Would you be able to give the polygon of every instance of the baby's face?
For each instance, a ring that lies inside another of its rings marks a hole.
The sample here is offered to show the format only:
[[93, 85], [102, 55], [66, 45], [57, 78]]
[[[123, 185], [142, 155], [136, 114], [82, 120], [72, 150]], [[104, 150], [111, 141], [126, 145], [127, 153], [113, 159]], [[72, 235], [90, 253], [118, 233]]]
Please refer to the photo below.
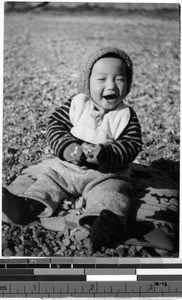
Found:
[[94, 64], [90, 78], [90, 92], [92, 100], [99, 106], [103, 108], [107, 111], [112, 109], [118, 105], [125, 97], [127, 93], [127, 84], [126, 65], [123, 61], [118, 58], [106, 57], [108, 58], [101, 58]]

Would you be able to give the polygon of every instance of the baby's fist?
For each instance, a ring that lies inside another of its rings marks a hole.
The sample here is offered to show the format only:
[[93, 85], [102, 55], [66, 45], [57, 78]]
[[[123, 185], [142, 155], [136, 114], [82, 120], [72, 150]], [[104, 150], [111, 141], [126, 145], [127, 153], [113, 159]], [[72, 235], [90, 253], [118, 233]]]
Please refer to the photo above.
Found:
[[84, 154], [82, 148], [77, 143], [73, 143], [68, 146], [67, 147], [64, 151], [63, 156], [68, 162], [71, 162], [75, 164], [80, 164], [82, 162], [84, 158]]
[[93, 157], [93, 152], [94, 154], [95, 145], [93, 144], [89, 144], [91, 143], [84, 142], [81, 146], [82, 149], [86, 157], [86, 158]]

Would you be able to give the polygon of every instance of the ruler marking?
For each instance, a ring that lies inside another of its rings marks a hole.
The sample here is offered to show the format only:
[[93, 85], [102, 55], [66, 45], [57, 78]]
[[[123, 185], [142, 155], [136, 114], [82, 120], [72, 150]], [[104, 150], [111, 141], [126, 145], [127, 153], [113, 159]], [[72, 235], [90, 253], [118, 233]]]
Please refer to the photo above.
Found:
[[[124, 296], [125, 293], [129, 298], [133, 293], [133, 296], [137, 294], [141, 297], [146, 294], [146, 297], [159, 296], [165, 297], [166, 295], [170, 296], [170, 294], [175, 296], [182, 292], [181, 285], [182, 281], [174, 281], [173, 280], [166, 282], [167, 281], [151, 282], [144, 281], [132, 282], [123, 282], [121, 287], [120, 282], [115, 284], [111, 282], [93, 282], [88, 284], [85, 282], [68, 282], [64, 283], [64, 290], [62, 293], [62, 289], [59, 284], [63, 285], [61, 280], [60, 283], [50, 282], [50, 287], [46, 287], [44, 282], [37, 282], [36, 287], [36, 291], [31, 284], [35, 284], [35, 282], [30, 282], [26, 281], [22, 282], [22, 286], [19, 281], [18, 288], [17, 285], [18, 281], [6, 283], [7, 289], [3, 291], [3, 287], [5, 283], [4, 281], [0, 287], [1, 296], [6, 298], [9, 295], [13, 295], [13, 294], [22, 296], [24, 293], [27, 298], [30, 293], [38, 295], [48, 295], [52, 298], [53, 294], [58, 295], [60, 290], [61, 296], [67, 288], [67, 294], [70, 294], [74, 297], [78, 297], [82, 291], [83, 297], [86, 294], [92, 293], [94, 295], [98, 294], [101, 295], [112, 294]], [[93, 284], [95, 287], [95, 291], [89, 291], [89, 284]], [[39, 287], [42, 283], [45, 288], [45, 293], [43, 288]], [[78, 284], [78, 287], [75, 285]], [[110, 287], [107, 285], [110, 284]]]

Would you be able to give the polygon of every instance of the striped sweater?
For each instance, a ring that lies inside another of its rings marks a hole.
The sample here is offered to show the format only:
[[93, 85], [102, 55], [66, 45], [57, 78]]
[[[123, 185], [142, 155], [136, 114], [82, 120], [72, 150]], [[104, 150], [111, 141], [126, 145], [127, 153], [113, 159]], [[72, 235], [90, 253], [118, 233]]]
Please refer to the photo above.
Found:
[[[118, 170], [130, 163], [134, 160], [142, 148], [141, 129], [140, 125], [135, 112], [130, 106], [130, 118], [128, 124], [123, 131], [115, 141], [105, 144], [100, 144], [102, 151], [102, 158], [99, 162], [101, 170]], [[73, 125], [70, 120], [70, 108], [73, 97], [68, 100], [62, 106], [56, 109], [54, 113], [49, 117], [47, 129], [47, 136], [48, 142], [51, 148], [54, 152], [56, 156], [63, 160], [64, 160], [63, 153], [67, 146], [74, 142], [81, 145], [84, 141], [73, 136], [70, 132], [73, 127]]]

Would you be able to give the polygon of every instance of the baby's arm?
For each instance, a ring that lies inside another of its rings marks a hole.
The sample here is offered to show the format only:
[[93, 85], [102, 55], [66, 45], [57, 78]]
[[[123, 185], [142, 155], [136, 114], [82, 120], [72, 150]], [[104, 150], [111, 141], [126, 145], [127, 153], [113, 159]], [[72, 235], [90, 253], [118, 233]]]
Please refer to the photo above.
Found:
[[55, 155], [61, 159], [65, 159], [74, 163], [78, 163], [82, 160], [84, 155], [82, 149], [79, 145], [83, 142], [76, 138], [72, 135], [71, 135], [70, 131], [73, 125], [70, 121], [69, 115], [69, 111], [72, 98], [67, 101], [61, 107], [56, 109], [54, 113], [52, 113], [50, 117], [49, 117], [47, 129], [47, 136], [48, 142], [52, 150], [54, 151]]
[[133, 109], [130, 109], [131, 115], [129, 123], [123, 132], [114, 143], [102, 144], [96, 145], [95, 150], [94, 148], [93, 158], [88, 158], [87, 161], [90, 162], [97, 163], [102, 170], [119, 169], [133, 161], [141, 150], [142, 149], [141, 128], [136, 114]]

